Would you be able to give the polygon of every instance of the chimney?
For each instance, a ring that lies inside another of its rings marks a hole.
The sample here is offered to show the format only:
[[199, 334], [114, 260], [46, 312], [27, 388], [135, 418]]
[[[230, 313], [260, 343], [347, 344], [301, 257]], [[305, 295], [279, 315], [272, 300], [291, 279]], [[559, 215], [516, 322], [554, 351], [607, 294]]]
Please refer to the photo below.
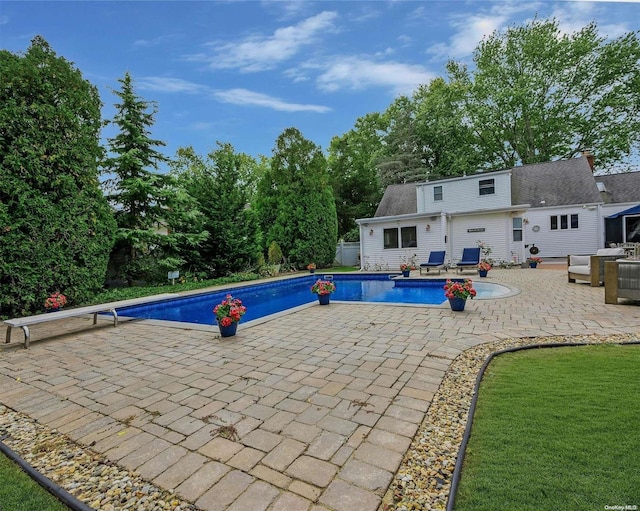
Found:
[[583, 157], [586, 157], [591, 169], [592, 173], [595, 171], [594, 160], [594, 156], [590, 151], [589, 149], [583, 149], [582, 154]]

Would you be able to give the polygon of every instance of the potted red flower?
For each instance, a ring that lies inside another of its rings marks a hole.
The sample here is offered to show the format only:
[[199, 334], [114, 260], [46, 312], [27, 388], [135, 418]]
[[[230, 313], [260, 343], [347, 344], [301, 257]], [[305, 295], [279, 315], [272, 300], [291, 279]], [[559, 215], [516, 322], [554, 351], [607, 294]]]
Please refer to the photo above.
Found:
[[486, 277], [488, 272], [492, 269], [492, 267], [490, 263], [486, 261], [482, 261], [478, 264], [478, 268], [479, 276], [482, 277]]
[[529, 264], [530, 268], [536, 268], [538, 264], [540, 264], [542, 263], [542, 259], [540, 257], [532, 256], [527, 259], [527, 263]]
[[50, 294], [48, 298], [45, 300], [44, 304], [45, 310], [49, 312], [53, 312], [59, 310], [66, 305], [67, 301], [67, 297], [58, 291]]
[[318, 279], [311, 288], [311, 292], [317, 294], [320, 305], [325, 305], [329, 304], [330, 300], [330, 294], [334, 292], [336, 288], [335, 284], [331, 281]]
[[473, 283], [471, 279], [466, 279], [463, 281], [454, 281], [448, 279], [444, 287], [445, 293], [445, 297], [448, 298], [452, 311], [463, 311], [467, 300], [469, 298], [473, 299], [477, 293], [473, 287]]
[[241, 318], [246, 312], [246, 308], [240, 299], [234, 298], [231, 294], [227, 294], [224, 300], [219, 304], [214, 307], [213, 311], [216, 317], [221, 336], [223, 337], [227, 337], [235, 335], [237, 329], [237, 325]]
[[413, 264], [405, 263], [401, 263], [400, 265], [400, 269], [403, 274], [404, 277], [408, 277], [410, 276], [410, 272], [411, 270], [415, 270], [415, 268]]

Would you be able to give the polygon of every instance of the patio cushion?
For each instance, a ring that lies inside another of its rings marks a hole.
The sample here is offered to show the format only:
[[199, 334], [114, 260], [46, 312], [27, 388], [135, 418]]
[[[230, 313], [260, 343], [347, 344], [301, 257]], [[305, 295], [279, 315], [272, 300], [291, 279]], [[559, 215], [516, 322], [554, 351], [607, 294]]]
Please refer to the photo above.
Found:
[[625, 253], [624, 248], [603, 248], [605, 249], [601, 249], [597, 250], [596, 255], [601, 256], [622, 255]]
[[590, 275], [590, 267], [587, 265], [577, 265], [573, 266], [569, 266], [568, 268], [568, 272], [570, 273], [574, 273], [582, 275]]
[[588, 268], [586, 273], [589, 273], [588, 269], [590, 264], [590, 255], [570, 255], [570, 267], [584, 267]]

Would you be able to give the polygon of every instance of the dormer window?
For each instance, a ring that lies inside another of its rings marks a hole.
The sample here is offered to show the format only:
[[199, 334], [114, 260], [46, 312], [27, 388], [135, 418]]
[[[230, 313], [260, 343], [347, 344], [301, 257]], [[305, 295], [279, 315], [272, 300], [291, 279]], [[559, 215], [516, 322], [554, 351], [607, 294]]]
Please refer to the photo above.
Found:
[[433, 191], [433, 200], [436, 201], [442, 201], [443, 199], [443, 188], [440, 184], [439, 186], [434, 186]]
[[492, 177], [492, 179], [485, 179], [479, 181], [479, 195], [484, 195], [495, 194], [495, 181]]

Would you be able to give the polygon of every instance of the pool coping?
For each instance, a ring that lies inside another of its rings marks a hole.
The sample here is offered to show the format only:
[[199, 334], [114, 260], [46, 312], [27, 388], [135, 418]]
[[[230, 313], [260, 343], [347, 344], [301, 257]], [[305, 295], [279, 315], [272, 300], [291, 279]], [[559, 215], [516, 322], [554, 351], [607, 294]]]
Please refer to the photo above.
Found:
[[[303, 274], [285, 275], [267, 279], [260, 279], [216, 286], [176, 293], [172, 300], [179, 298], [190, 297], [240, 288], [252, 285], [251, 283], [266, 283], [297, 278], [310, 277], [308, 273]], [[219, 327], [215, 324], [215, 317], [210, 324], [206, 324], [134, 317], [128, 316], [120, 316], [121, 321], [142, 321], [150, 325], [204, 331], [219, 332]], [[314, 301], [307, 303], [252, 320], [239, 323], [238, 329], [243, 329], [255, 326], [319, 304]], [[448, 302], [445, 298], [441, 304], [390, 302], [352, 301], [344, 300], [332, 300], [332, 303], [340, 304], [369, 305], [382, 305], [423, 308], [443, 308], [448, 307]], [[479, 284], [489, 284], [502, 287], [508, 290], [508, 293], [499, 296], [475, 297], [474, 300], [494, 300], [512, 297], [521, 293], [520, 288], [502, 283], [490, 282], [484, 280]], [[414, 280], [447, 280], [440, 275], [428, 276], [402, 277], [403, 281]], [[338, 272], [342, 275], [374, 275], [391, 274], [395, 272]], [[335, 273], [321, 272], [320, 275], [335, 275]]]

